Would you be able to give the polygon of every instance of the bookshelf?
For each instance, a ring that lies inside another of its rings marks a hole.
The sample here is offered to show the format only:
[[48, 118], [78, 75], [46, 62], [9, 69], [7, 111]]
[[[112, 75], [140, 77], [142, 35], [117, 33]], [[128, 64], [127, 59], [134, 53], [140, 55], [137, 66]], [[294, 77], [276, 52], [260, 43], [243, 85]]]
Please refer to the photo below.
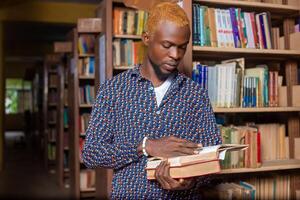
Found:
[[57, 162], [57, 142], [58, 142], [57, 138], [58, 134], [57, 129], [57, 121], [56, 121], [58, 110], [57, 105], [58, 87], [59, 83], [58, 72], [60, 68], [60, 56], [56, 54], [50, 54], [45, 57], [44, 66], [44, 80], [43, 103], [43, 111], [44, 115], [43, 118], [44, 126], [43, 124], [44, 130], [44, 160], [45, 166], [47, 170], [52, 173], [56, 172]]
[[[274, 61], [280, 63], [280, 73], [284, 75], [285, 82], [287, 86], [287, 96], [292, 96], [292, 86], [297, 84], [297, 75], [300, 52], [299, 50], [290, 50], [289, 45], [289, 34], [293, 29], [294, 18], [299, 14], [300, 8], [295, 6], [270, 3], [230, 0], [225, 1], [221, 0], [183, 0], [181, 3], [189, 18], [191, 23], [191, 31], [193, 27], [193, 5], [194, 3], [212, 7], [224, 9], [232, 7], [241, 8], [242, 11], [253, 12], [259, 13], [267, 11], [271, 16], [272, 23], [281, 27], [280, 32], [284, 35], [285, 49], [263, 49], [211, 47], [207, 46], [193, 45], [192, 39], [192, 35], [182, 64], [179, 70], [191, 77], [193, 68], [193, 61], [216, 61], [244, 57], [246, 61], [246, 66], [250, 63], [272, 62]], [[289, 170], [296, 170], [300, 168], [299, 161], [294, 159], [294, 137], [300, 137], [299, 116], [300, 108], [292, 105], [291, 101], [288, 98], [288, 105], [280, 107], [230, 108], [213, 108], [216, 115], [229, 115], [236, 119], [242, 115], [252, 119], [257, 117], [262, 118], [270, 116], [274, 117], [268, 122], [279, 123], [285, 123], [289, 142], [290, 160], [275, 162], [264, 162], [261, 167], [257, 168], [224, 169], [221, 173], [230, 175], [233, 174], [246, 174], [254, 172], [272, 173], [283, 170], [289, 172]], [[105, 76], [103, 80], [110, 78], [119, 71], [130, 69], [131, 66], [113, 64], [113, 43], [115, 39], [139, 39], [140, 35], [114, 34], [115, 27], [113, 22], [114, 10], [117, 7], [124, 7], [123, 1], [111, 0], [106, 1], [102, 1], [98, 7], [97, 16], [103, 20], [103, 35], [105, 39], [104, 47], [106, 52], [105, 57], [105, 68], [100, 70], [105, 71]], [[109, 196], [111, 185], [112, 170], [98, 169], [96, 171], [103, 179], [97, 179], [96, 190], [96, 194], [98, 198], [104, 198]], [[292, 196], [295, 196], [295, 190], [300, 188], [299, 173], [292, 174], [291, 183]]]
[[96, 59], [98, 59], [97, 42], [99, 35], [101, 32], [101, 19], [91, 18], [87, 18], [85, 19], [79, 19], [76, 28], [68, 35], [68, 39], [73, 43], [72, 53], [68, 55], [68, 96], [69, 118], [68, 130], [69, 136], [69, 163], [70, 167], [69, 169], [71, 197], [75, 199], [84, 198], [90, 198], [95, 197], [95, 175], [94, 170], [87, 170], [80, 159], [85, 136], [84, 134], [92, 107], [93, 101], [96, 91], [96, 83], [95, 76], [97, 68]]
[[58, 69], [58, 83], [57, 85], [58, 97], [56, 105], [57, 107], [57, 148], [57, 168], [56, 166], [58, 185], [63, 188], [68, 187], [69, 177], [69, 148], [68, 144], [69, 140], [68, 125], [68, 107], [66, 99], [68, 96], [68, 81], [67, 83], [68, 76], [68, 72], [66, 59], [66, 55], [72, 51], [72, 42], [54, 42], [54, 52], [60, 56], [60, 65]]
[[[299, 63], [299, 50], [290, 50], [289, 45], [289, 34], [293, 31], [294, 21], [293, 17], [299, 15], [300, 8], [295, 6], [269, 3], [231, 0], [226, 1], [216, 0], [197, 0], [191, 1], [183, 0], [183, 6], [191, 22], [191, 30], [194, 26], [193, 11], [193, 4], [215, 8], [226, 9], [233, 7], [239, 8], [243, 11], [259, 13], [260, 12], [270, 12], [272, 25], [275, 24], [276, 27], [280, 27], [285, 42], [284, 49], [260, 49], [220, 47], [214, 47], [201, 45], [196, 45], [191, 42], [188, 47], [184, 60], [184, 64], [180, 69], [191, 77], [192, 73], [192, 61], [217, 61], [244, 57], [246, 61], [246, 67], [252, 63], [261, 63], [278, 62], [280, 67], [279, 71], [283, 75], [286, 82], [288, 97], [291, 97], [292, 93], [291, 89], [293, 85], [298, 84], [297, 75]], [[252, 168], [225, 169], [220, 172], [231, 177], [235, 174], [239, 174], [238, 179], [250, 173], [259, 173], [270, 174], [274, 173], [281, 174], [281, 171], [290, 172], [291, 179], [290, 184], [291, 197], [295, 198], [296, 192], [300, 187], [298, 170], [300, 169], [299, 160], [295, 160], [294, 149], [294, 138], [299, 137], [300, 130], [299, 123], [300, 119], [299, 114], [299, 107], [293, 106], [287, 97], [288, 102], [286, 107], [263, 107], [245, 108], [241, 107], [233, 108], [222, 108], [214, 107], [213, 109], [217, 117], [221, 115], [226, 117], [229, 116], [233, 119], [231, 122], [237, 122], [242, 118], [248, 118], [252, 120], [263, 120], [270, 123], [285, 123], [287, 132], [290, 156], [290, 160], [274, 160], [262, 163], [261, 167]], [[191, 41], [194, 36], [191, 35]]]
[[212, 6], [217, 5], [221, 7], [221, 6], [230, 7], [234, 6], [235, 7], [239, 7], [245, 9], [249, 9], [253, 11], [263, 11], [267, 10], [272, 13], [274, 14], [287, 15], [294, 15], [298, 13], [300, 9], [296, 7], [291, 5], [286, 5], [270, 3], [258, 2], [245, 1], [231, 0], [224, 1], [220, 0], [196, 0], [193, 2], [200, 3], [204, 3], [207, 5]]
[[[135, 9], [129, 8], [125, 6], [124, 1], [120, 0], [107, 0], [100, 3], [97, 9], [97, 17], [102, 19], [102, 32], [99, 39], [99, 53], [100, 51], [99, 59], [96, 58], [96, 63], [98, 60], [99, 66], [99, 72], [96, 68], [96, 82], [101, 83], [107, 79], [111, 78], [115, 75], [126, 70], [131, 69], [137, 64], [141, 63], [142, 53], [136, 61], [130, 63], [132, 64], [125, 63], [121, 61], [119, 64], [116, 64], [116, 58], [114, 57], [116, 49], [115, 41], [129, 41], [133, 43], [136, 42], [141, 42], [141, 35], [144, 25], [142, 25], [134, 31], [136, 33], [128, 33], [128, 29], [122, 33], [116, 31], [117, 27], [114, 26], [116, 18], [118, 18], [114, 16], [116, 15], [115, 10], [119, 9], [131, 12], [139, 12]], [[113, 171], [108, 169], [96, 168], [96, 175], [97, 176], [96, 183], [96, 197], [100, 199], [108, 199], [110, 195]], [[143, 13], [143, 19], [138, 19], [144, 23], [145, 17], [145, 13]], [[101, 54], [101, 52], [105, 52], [105, 54]], [[136, 52], [142, 50], [138, 49]]]

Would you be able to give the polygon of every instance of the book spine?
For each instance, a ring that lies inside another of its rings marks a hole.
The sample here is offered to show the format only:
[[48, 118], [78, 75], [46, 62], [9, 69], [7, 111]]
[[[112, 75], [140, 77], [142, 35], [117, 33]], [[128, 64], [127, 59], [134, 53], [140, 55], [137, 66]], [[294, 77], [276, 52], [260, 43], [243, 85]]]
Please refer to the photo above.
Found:
[[234, 41], [234, 45], [236, 48], [240, 48], [241, 47], [239, 35], [238, 28], [238, 26], [236, 18], [235, 8], [231, 8], [229, 10], [230, 12], [230, 16], [232, 24], [233, 34]]

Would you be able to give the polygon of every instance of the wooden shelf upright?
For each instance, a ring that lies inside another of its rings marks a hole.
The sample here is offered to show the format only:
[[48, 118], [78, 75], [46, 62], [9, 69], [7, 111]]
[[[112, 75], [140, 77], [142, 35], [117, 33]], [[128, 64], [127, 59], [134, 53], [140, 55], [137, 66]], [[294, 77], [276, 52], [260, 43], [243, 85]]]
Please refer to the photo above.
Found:
[[72, 52], [72, 42], [54, 42], [54, 52], [60, 55], [60, 61], [61, 65], [58, 69], [58, 82], [57, 86], [58, 98], [56, 103], [57, 107], [57, 166], [56, 166], [58, 185], [61, 187], [68, 187], [69, 169], [69, 157], [68, 159], [69, 151], [68, 145], [69, 139], [69, 135], [68, 131], [66, 127], [68, 124], [67, 120], [68, 116], [67, 111], [68, 107], [65, 100], [68, 95], [67, 93], [67, 89], [68, 68], [66, 56]]
[[51, 173], [55, 173], [56, 171], [55, 167], [57, 166], [57, 148], [58, 136], [56, 118], [57, 120], [57, 106], [56, 102], [58, 94], [57, 85], [58, 87], [59, 81], [58, 76], [58, 72], [62, 66], [61, 65], [60, 55], [56, 54], [50, 54], [46, 56], [44, 63], [44, 80], [43, 103], [43, 111], [44, 115], [43, 119], [44, 139], [44, 155], [45, 165], [46, 169], [50, 171]]
[[[91, 176], [95, 179], [93, 172], [94, 171], [86, 169], [80, 160], [81, 154], [81, 148], [83, 145], [85, 137], [85, 131], [88, 120], [88, 115], [90, 114], [93, 102], [91, 99], [95, 97], [97, 87], [95, 82], [95, 76], [98, 71], [99, 73], [98, 67], [95, 60], [97, 59], [97, 43], [99, 35], [101, 32], [101, 19], [95, 18], [87, 18], [83, 19], [78, 19], [77, 28], [75, 29], [68, 35], [69, 41], [73, 43], [72, 53], [68, 57], [69, 68], [68, 93], [69, 121], [68, 132], [69, 130], [69, 148], [70, 168], [69, 172], [70, 176], [70, 180], [71, 198], [78, 199], [82, 197], [95, 197], [95, 187], [84, 186], [83, 182], [91, 182], [90, 178], [86, 178]], [[90, 173], [90, 175], [84, 175], [84, 173]]]

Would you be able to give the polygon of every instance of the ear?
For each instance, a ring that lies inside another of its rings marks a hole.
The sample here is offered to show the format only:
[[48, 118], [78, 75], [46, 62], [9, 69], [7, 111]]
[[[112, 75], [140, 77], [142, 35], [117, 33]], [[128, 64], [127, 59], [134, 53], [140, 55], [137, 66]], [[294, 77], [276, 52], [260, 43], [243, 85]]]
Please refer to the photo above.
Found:
[[150, 36], [148, 32], [144, 32], [142, 35], [142, 40], [145, 46], [148, 46], [149, 44]]

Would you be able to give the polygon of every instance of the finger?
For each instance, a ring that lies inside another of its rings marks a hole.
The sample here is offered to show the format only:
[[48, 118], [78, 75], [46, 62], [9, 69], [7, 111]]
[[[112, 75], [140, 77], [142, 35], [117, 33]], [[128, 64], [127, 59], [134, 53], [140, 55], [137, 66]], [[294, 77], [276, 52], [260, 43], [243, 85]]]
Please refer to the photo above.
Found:
[[185, 179], [180, 179], [179, 182], [181, 184], [182, 188], [187, 189], [191, 188], [194, 182], [194, 178], [187, 178]]
[[165, 164], [164, 170], [165, 174], [164, 172], [164, 179], [169, 185], [171, 190], [175, 190], [179, 189], [180, 185], [178, 181], [172, 178], [170, 174], [170, 166], [169, 162], [166, 166]]
[[182, 147], [191, 148], [199, 149], [197, 148], [202, 148], [202, 145], [200, 144], [195, 143], [188, 141], [187, 141], [180, 143], [181, 148]]
[[165, 179], [164, 174], [166, 164], [167, 166], [167, 161], [162, 161], [164, 162], [161, 162], [160, 166], [157, 172], [157, 176], [159, 181], [162, 186], [163, 189], [170, 189], [170, 185], [168, 183]]
[[176, 151], [177, 152], [181, 155], [191, 155], [196, 154], [199, 152], [197, 150], [192, 148], [178, 147]]
[[172, 185], [172, 181], [170, 181], [171, 176], [170, 175], [170, 163], [166, 163], [168, 164], [164, 165], [164, 170], [163, 168], [164, 173], [163, 174], [164, 179], [172, 188], [171, 183]]
[[161, 178], [159, 174], [162, 166], [163, 164], [163, 162], [162, 162], [156, 167], [155, 172], [155, 174], [154, 174], [157, 181], [162, 185], [163, 183], [161, 180]]

